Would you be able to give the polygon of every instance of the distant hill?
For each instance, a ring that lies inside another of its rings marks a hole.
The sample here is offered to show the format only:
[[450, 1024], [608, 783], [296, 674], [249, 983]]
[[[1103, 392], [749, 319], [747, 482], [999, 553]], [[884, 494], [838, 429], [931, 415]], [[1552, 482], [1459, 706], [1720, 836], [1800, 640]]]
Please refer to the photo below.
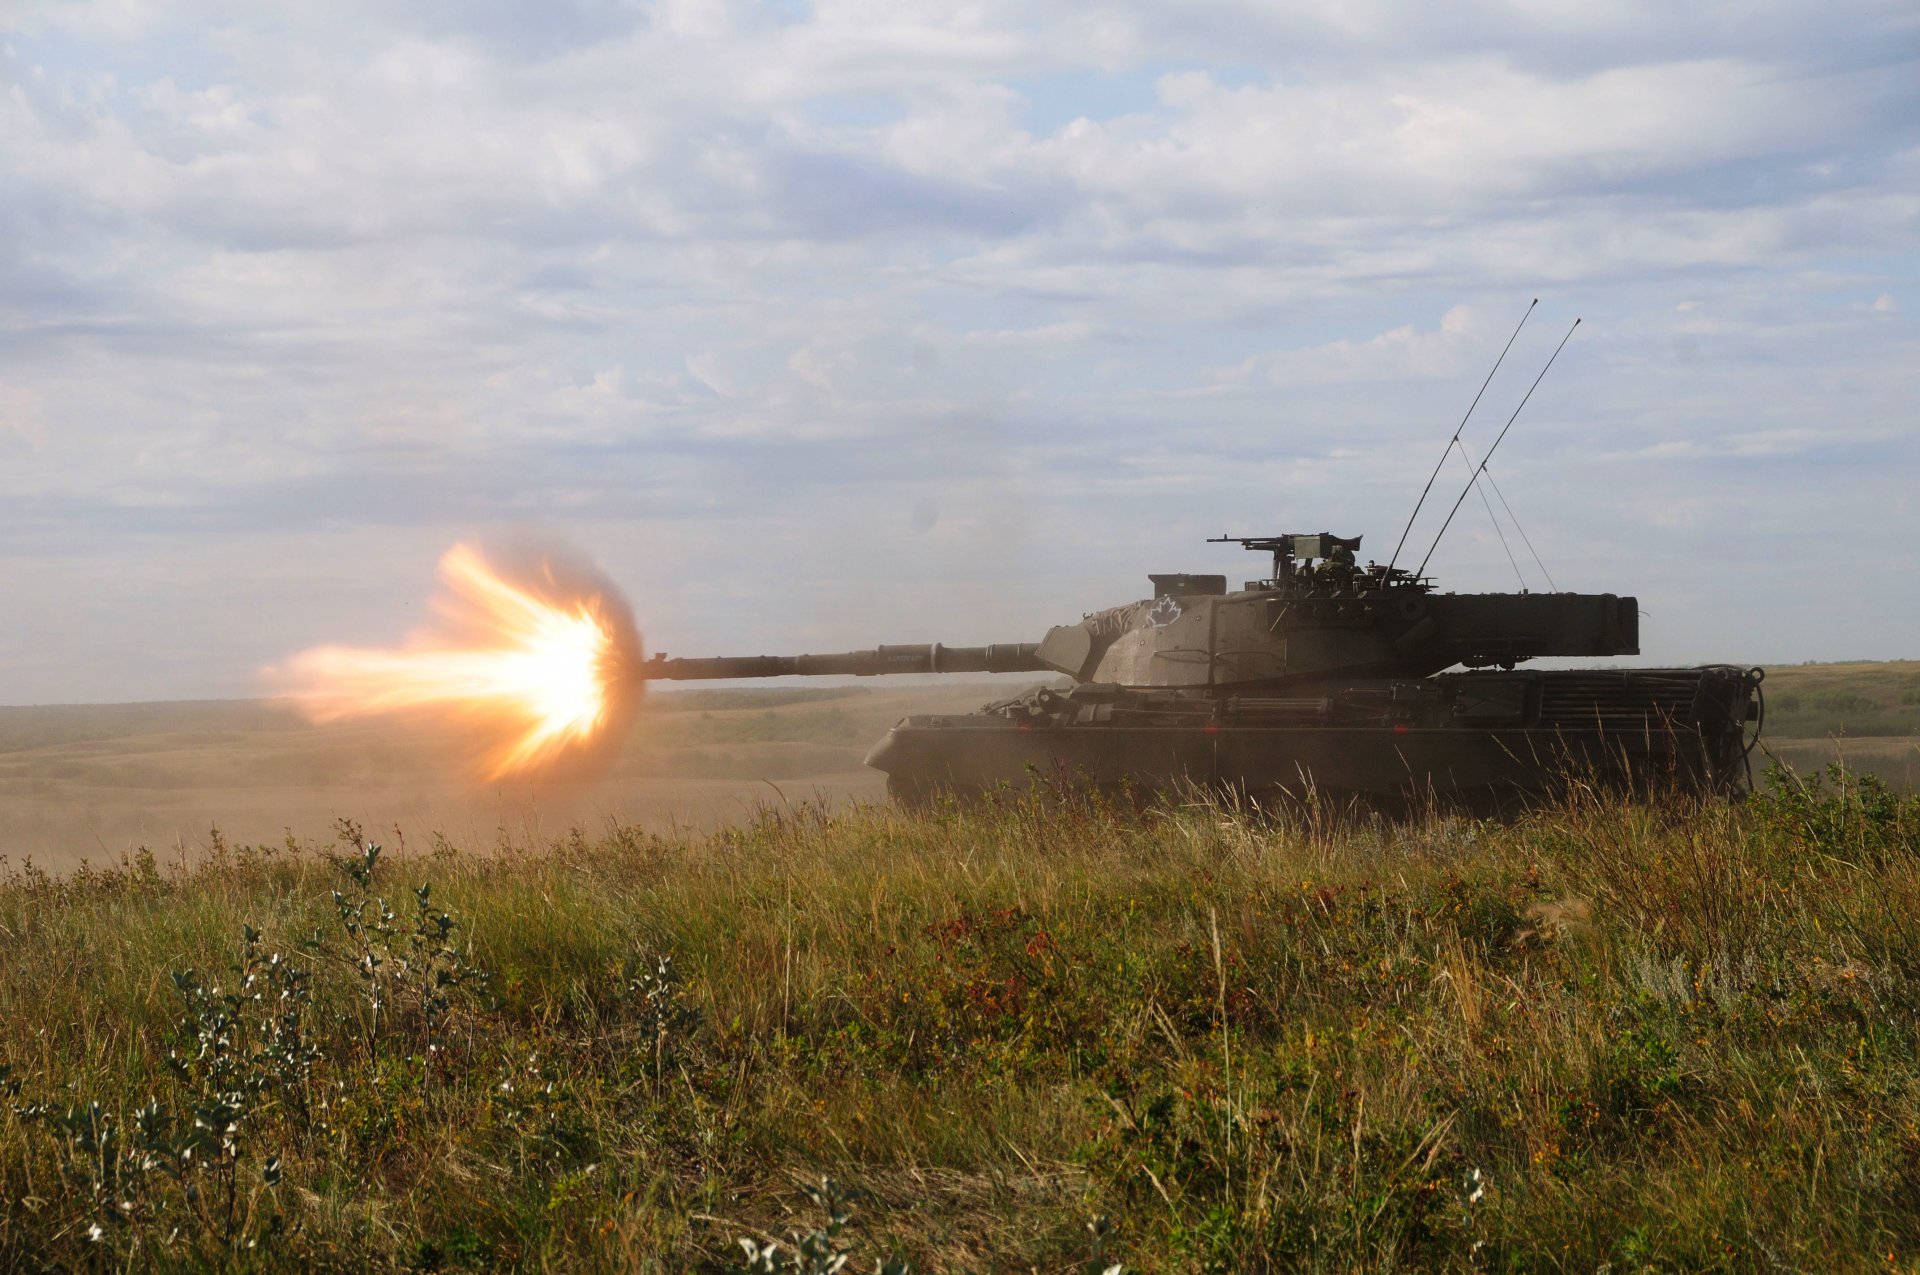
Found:
[[1817, 770], [1837, 760], [1907, 790], [1920, 790], [1920, 660], [1766, 666], [1765, 697], [1766, 716], [1762, 736], [1762, 752], [1755, 754], [1756, 770], [1775, 757], [1802, 771]]
[[1920, 660], [1767, 666], [1766, 686], [1767, 733], [1789, 738], [1920, 736]]

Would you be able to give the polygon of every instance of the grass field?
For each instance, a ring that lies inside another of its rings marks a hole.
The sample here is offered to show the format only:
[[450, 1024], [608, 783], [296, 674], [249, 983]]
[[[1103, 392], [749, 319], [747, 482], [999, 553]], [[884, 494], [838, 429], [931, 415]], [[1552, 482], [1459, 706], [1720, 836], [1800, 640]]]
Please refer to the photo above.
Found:
[[[1267, 819], [1206, 803], [1134, 813], [1067, 795], [982, 808], [781, 807], [712, 834], [620, 830], [375, 857], [349, 828], [325, 854], [223, 845], [188, 874], [145, 860], [58, 877], [14, 872], [0, 889], [0, 1268], [831, 1271], [834, 1254], [921, 1271], [1566, 1270], [1914, 1270], [1920, 1259], [1920, 800], [1815, 780], [1789, 780], [1744, 806], [1687, 810], [1577, 803], [1502, 826], [1443, 818], [1404, 827]], [[749, 1264], [739, 1240], [785, 1243]]]
[[835, 1252], [927, 1270], [1468, 1270], [1920, 1270], [1920, 800], [1818, 769], [1837, 753], [1911, 783], [1913, 739], [1854, 727], [1897, 723], [1919, 665], [1799, 666], [1770, 674], [1769, 747], [1804, 764], [1743, 807], [1682, 810], [1578, 803], [1500, 825], [1446, 818], [1399, 826], [1266, 817], [1205, 802], [1133, 812], [1072, 796], [916, 813], [885, 809], [859, 757], [898, 715], [966, 708], [1006, 690], [980, 684], [660, 694], [608, 776], [572, 790], [476, 789], [448, 765], [466, 743], [429, 724], [311, 727], [262, 704], [0, 709], [0, 1269], [828, 1270]]

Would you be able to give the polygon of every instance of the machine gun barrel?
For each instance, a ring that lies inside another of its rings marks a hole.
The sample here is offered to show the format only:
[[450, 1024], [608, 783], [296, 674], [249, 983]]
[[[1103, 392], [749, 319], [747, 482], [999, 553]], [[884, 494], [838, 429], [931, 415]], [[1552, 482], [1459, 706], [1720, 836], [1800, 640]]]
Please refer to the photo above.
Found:
[[891, 645], [844, 653], [765, 656], [668, 658], [660, 654], [641, 664], [641, 677], [651, 680], [707, 680], [757, 678], [783, 676], [866, 676], [919, 673], [971, 673], [1048, 672], [1053, 670], [1036, 657], [1038, 643], [998, 644], [975, 647], [950, 647], [935, 643], [923, 645]]

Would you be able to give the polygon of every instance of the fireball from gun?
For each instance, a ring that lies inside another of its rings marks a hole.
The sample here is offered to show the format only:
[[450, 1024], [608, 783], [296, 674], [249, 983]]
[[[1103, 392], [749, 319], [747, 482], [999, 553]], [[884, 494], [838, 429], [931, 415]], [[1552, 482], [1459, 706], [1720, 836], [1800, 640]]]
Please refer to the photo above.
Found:
[[544, 776], [599, 757], [625, 734], [643, 691], [641, 642], [626, 602], [596, 571], [549, 554], [517, 567], [499, 567], [472, 545], [457, 544], [444, 555], [438, 567], [444, 592], [433, 601], [438, 623], [388, 650], [325, 645], [303, 652], [268, 677], [311, 718], [321, 722], [384, 714], [425, 713], [459, 724], [474, 733], [481, 773], [488, 781]]

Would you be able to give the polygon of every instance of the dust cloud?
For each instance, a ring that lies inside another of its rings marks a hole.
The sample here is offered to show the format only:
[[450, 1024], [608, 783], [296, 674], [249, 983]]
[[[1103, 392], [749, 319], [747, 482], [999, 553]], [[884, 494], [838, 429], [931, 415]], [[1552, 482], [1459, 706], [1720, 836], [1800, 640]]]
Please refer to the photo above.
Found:
[[349, 817], [391, 843], [396, 825], [411, 851], [429, 849], [436, 834], [464, 850], [546, 841], [578, 827], [593, 836], [614, 821], [656, 831], [709, 829], [747, 818], [759, 806], [818, 800], [834, 803], [884, 798], [883, 777], [861, 765], [866, 749], [907, 713], [966, 711], [1009, 690], [986, 682], [905, 687], [833, 686], [794, 689], [658, 690], [591, 780], [478, 784], [466, 764], [473, 750], [464, 725], [430, 717], [403, 716], [317, 724], [266, 701], [0, 708], [0, 853], [15, 867], [28, 860], [57, 873], [87, 861], [111, 864], [145, 846], [164, 862], [203, 856], [216, 826], [229, 844], [329, 843], [335, 820]]

